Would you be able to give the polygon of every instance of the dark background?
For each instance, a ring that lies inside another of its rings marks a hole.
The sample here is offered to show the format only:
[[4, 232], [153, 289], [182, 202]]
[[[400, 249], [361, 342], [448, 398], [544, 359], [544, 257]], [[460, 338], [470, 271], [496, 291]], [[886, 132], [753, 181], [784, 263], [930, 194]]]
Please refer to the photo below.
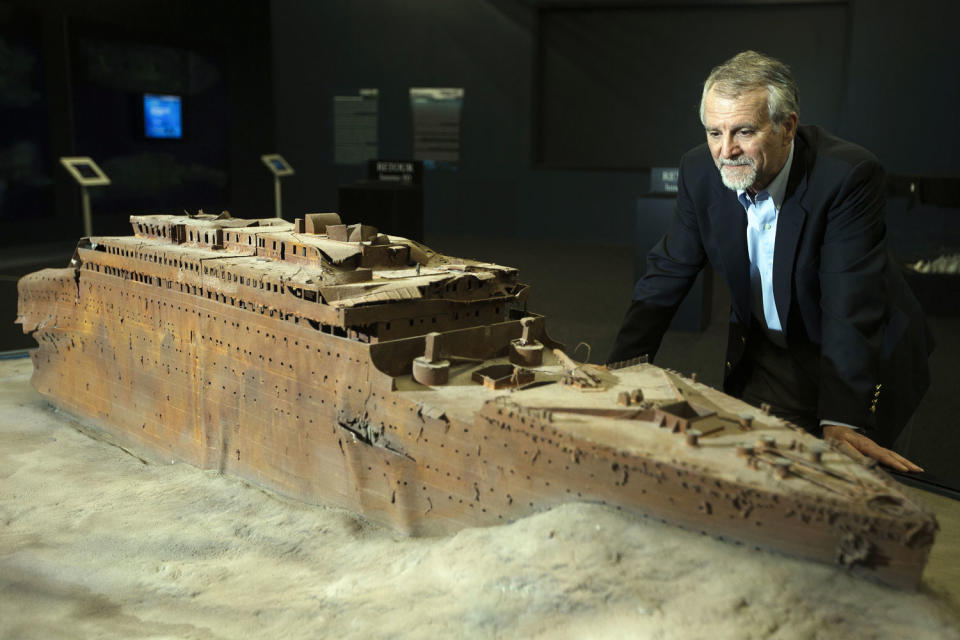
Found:
[[[440, 250], [514, 264], [534, 285], [532, 308], [548, 313], [554, 333], [572, 348], [581, 339], [592, 344], [592, 361], [604, 359], [629, 298], [633, 274], [637, 198], [648, 192], [650, 166], [676, 166], [682, 153], [703, 139], [698, 117], [700, 85], [712, 66], [748, 47], [781, 57], [794, 67], [800, 84], [801, 122], [821, 124], [876, 153], [891, 173], [911, 176], [897, 183], [890, 200], [891, 247], [901, 261], [960, 249], [959, 210], [938, 178], [960, 178], [960, 7], [953, 1], [691, 2], [504, 0], [233, 0], [170, 0], [152, 3], [109, 0], [0, 0], [0, 339], [0, 351], [30, 345], [14, 326], [16, 277], [44, 265], [64, 266], [82, 230], [79, 190], [57, 160], [64, 155], [91, 155], [114, 181], [110, 187], [91, 189], [95, 234], [129, 233], [129, 214], [227, 210], [239, 217], [273, 216], [273, 182], [259, 155], [280, 152], [297, 172], [283, 180], [284, 216], [338, 209], [338, 187], [365, 178], [366, 165], [338, 166], [333, 163], [333, 92], [378, 87], [380, 158], [409, 159], [413, 148], [409, 87], [463, 87], [461, 163], [424, 171], [423, 226], [427, 241]], [[956, 421], [960, 411], [958, 320], [934, 315], [930, 322], [940, 345], [932, 363], [935, 380], [913, 428], [897, 447], [958, 485]], [[719, 290], [708, 332], [668, 337], [660, 362], [719, 383], [726, 310]], [[139, 96], [145, 91], [184, 95], [184, 140], [150, 142], [139, 133]], [[909, 192], [911, 180], [949, 197], [926, 198], [925, 188]]]
[[[272, 209], [271, 178], [259, 161], [260, 153], [282, 152], [298, 172], [283, 181], [288, 212], [335, 210], [338, 186], [363, 178], [365, 168], [332, 164], [332, 91], [370, 86], [380, 88], [380, 156], [409, 158], [412, 136], [408, 89], [412, 85], [465, 87], [460, 168], [427, 173], [425, 183], [426, 232], [540, 238], [628, 245], [632, 235], [635, 198], [647, 191], [650, 166], [675, 166], [682, 152], [701, 141], [697, 111], [700, 83], [712, 66], [740, 50], [753, 47], [784, 58], [794, 66], [801, 84], [801, 121], [819, 123], [875, 152], [890, 172], [955, 177], [960, 169], [960, 39], [955, 37], [960, 9], [949, 1], [749, 2], [550, 2], [546, 0], [404, 0], [297, 2], [180, 0], [152, 3], [118, 1], [9, 0], [0, 3], [0, 94], [1, 244], [13, 246], [43, 238], [73, 240], [81, 231], [78, 193], [57, 159], [64, 155], [92, 155], [115, 181], [111, 188], [92, 191], [98, 232], [112, 232], [131, 211], [231, 210], [235, 215], [267, 215]], [[145, 91], [185, 95], [185, 140], [149, 141], [137, 137], [137, 96]]]
[[[647, 191], [649, 177], [641, 161], [676, 166], [683, 151], [701, 141], [698, 114], [700, 84], [712, 67], [742, 49], [765, 46], [771, 55], [783, 55], [801, 74], [801, 121], [819, 122], [876, 153], [890, 172], [956, 176], [960, 168], [960, 94], [960, 41], [955, 34], [960, 8], [948, 1], [903, 2], [854, 0], [841, 3], [680, 3], [658, 3], [389, 0], [367, 3], [331, 0], [320, 3], [274, 3], [272, 19], [277, 144], [299, 173], [283, 186], [292, 210], [319, 209], [336, 203], [336, 185], [359, 178], [361, 172], [332, 165], [330, 96], [335, 87], [380, 87], [380, 147], [384, 158], [409, 155], [411, 134], [407, 89], [411, 86], [464, 86], [463, 159], [459, 172], [430, 172], [426, 178], [426, 230], [437, 232], [521, 237], [540, 236], [579, 242], [629, 243], [636, 196]], [[820, 17], [842, 20], [844, 24], [821, 28], [810, 42], [787, 16], [803, 16], [803, 27]], [[626, 25], [642, 25], [648, 18], [671, 33], [628, 37], [616, 30]], [[565, 95], [585, 84], [589, 90], [559, 104], [542, 96]], [[566, 68], [553, 63], [565, 52], [577, 62]], [[631, 71], [654, 81], [644, 90]], [[538, 46], [542, 33], [547, 41], [556, 56]], [[578, 153], [567, 150], [571, 139], [583, 145]], [[604, 110], [622, 96], [620, 111]], [[839, 51], [840, 59], [824, 58], [824, 51]], [[647, 138], [657, 141], [649, 150], [643, 143]], [[591, 26], [591, 38], [580, 37]]]
[[[272, 210], [272, 179], [263, 172], [259, 157], [274, 145], [269, 5], [265, 2], [190, 1], [178, 0], [155, 2], [34, 0], [21, 2], [0, 2], [0, 181], [3, 195], [0, 199], [0, 246], [11, 247], [61, 240], [75, 240], [82, 232], [79, 191], [59, 162], [60, 156], [92, 156], [112, 180], [111, 187], [90, 189], [96, 233], [126, 233], [130, 213], [236, 209], [236, 214], [255, 215]], [[140, 98], [146, 92], [184, 95], [184, 140], [146, 140], [142, 134]]]

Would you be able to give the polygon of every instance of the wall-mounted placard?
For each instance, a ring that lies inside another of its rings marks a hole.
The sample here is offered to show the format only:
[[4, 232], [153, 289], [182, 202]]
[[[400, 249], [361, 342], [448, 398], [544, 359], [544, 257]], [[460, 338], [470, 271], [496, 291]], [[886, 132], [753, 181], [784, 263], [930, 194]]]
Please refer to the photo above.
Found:
[[415, 159], [425, 161], [426, 167], [434, 163], [458, 164], [460, 159], [460, 145], [461, 117], [464, 95], [464, 88], [410, 88], [410, 98], [413, 121], [413, 155]]
[[340, 165], [364, 164], [379, 156], [378, 137], [378, 88], [367, 88], [352, 92], [338, 91], [333, 97], [334, 129], [334, 163]]

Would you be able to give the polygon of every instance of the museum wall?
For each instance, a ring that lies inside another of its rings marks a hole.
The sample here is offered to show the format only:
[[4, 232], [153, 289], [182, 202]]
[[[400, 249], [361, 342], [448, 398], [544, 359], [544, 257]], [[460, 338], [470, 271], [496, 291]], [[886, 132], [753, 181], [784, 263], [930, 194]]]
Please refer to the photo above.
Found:
[[[113, 175], [113, 187], [92, 191], [97, 232], [122, 231], [129, 211], [231, 210], [236, 215], [271, 215], [272, 181], [258, 157], [273, 150], [285, 154], [297, 171], [282, 184], [288, 213], [337, 209], [337, 188], [364, 177], [365, 167], [333, 164], [332, 95], [339, 90], [379, 88], [379, 156], [410, 158], [412, 131], [408, 89], [412, 86], [464, 87], [460, 166], [428, 170], [425, 175], [425, 225], [428, 233], [547, 238], [574, 242], [630, 244], [636, 198], [649, 190], [649, 164], [672, 166], [686, 147], [697, 142], [696, 84], [711, 64], [744, 47], [776, 48], [782, 40], [786, 58], [795, 57], [800, 21], [811, 29], [820, 21], [808, 50], [840, 52], [837, 64], [792, 60], [802, 76], [802, 114], [873, 150], [893, 173], [956, 177], [960, 167], [960, 133], [954, 123], [960, 100], [955, 60], [960, 59], [960, 45], [953, 36], [960, 8], [944, 0], [922, 0], [905, 9], [893, 0], [822, 3], [695, 3], [683, 9], [652, 2], [466, 0], [278, 2], [174, 1], [153, 7], [114, 0], [8, 0], [0, 3], [0, 37], [5, 45], [4, 88], [0, 95], [1, 244], [75, 238], [80, 232], [79, 191], [56, 160], [63, 155], [91, 155]], [[137, 134], [135, 97], [144, 91], [181, 92], [185, 97], [185, 140], [176, 143], [147, 141]], [[739, 15], [750, 29], [767, 34], [748, 41], [735, 31]], [[556, 82], [576, 95], [569, 102], [552, 99]], [[624, 99], [610, 118], [602, 98]], [[658, 141], [646, 158], [635, 139]], [[553, 49], [570, 64], [554, 65]], [[618, 149], [607, 140], [624, 131]], [[557, 129], [556, 109], [568, 112]]]
[[[412, 137], [409, 86], [464, 87], [460, 167], [425, 172], [425, 225], [428, 233], [549, 238], [574, 242], [627, 244], [631, 241], [636, 197], [649, 191], [649, 172], [644, 166], [603, 166], [595, 160], [552, 162], [539, 151], [558, 140], [543, 140], [544, 56], [540, 44], [543, 26], [538, 11], [554, 20], [559, 11], [618, 11], [640, 24], [637, 15], [668, 20], [664, 3], [553, 2], [386, 0], [371, 4], [334, 0], [321, 3], [271, 2], [277, 146], [298, 171], [284, 183], [285, 206], [294, 211], [333, 210], [337, 203], [337, 187], [364, 177], [365, 167], [333, 164], [331, 99], [335, 91], [374, 87], [380, 90], [380, 156], [410, 158]], [[654, 160], [676, 164], [685, 146], [699, 142], [696, 117], [697, 86], [710, 65], [741, 49], [782, 40], [786, 58], [803, 42], [802, 31], [826, 20], [843, 23], [817, 29], [805, 47], [811, 54], [837, 50], [842, 59], [808, 64], [810, 60], [791, 60], [802, 72], [801, 101], [818, 121], [873, 150], [893, 173], [956, 176], [960, 168], [960, 143], [955, 114], [960, 104], [955, 60], [960, 59], [960, 45], [954, 36], [958, 10], [952, 2], [923, 0], [908, 7], [893, 1], [852, 0], [848, 3], [800, 3], [799, 18], [778, 8], [729, 3], [703, 3], [674, 14], [674, 23], [665, 23], [675, 52], [663, 52], [662, 36], [649, 45], [659, 47], [638, 59], [645, 46], [622, 33], [610, 37], [610, 25], [630, 21], [613, 19], [593, 32], [573, 34], [564, 46], [581, 43], [583, 56], [569, 67], [607, 69], [612, 92], [628, 93], [641, 116], [634, 125], [649, 136], [686, 118], [690, 131]], [[666, 87], [681, 75], [690, 97], [675, 105], [661, 99], [677, 91], [626, 89], [630, 67], [663, 69], [660, 84]], [[591, 128], [602, 130], [600, 119], [590, 117], [591, 92], [584, 91], [582, 104], [573, 109], [574, 134], [589, 145]], [[681, 74], [674, 53], [681, 51], [696, 69]], [[766, 37], [745, 38], [750, 29], [762, 31]], [[771, 10], [758, 22], [757, 12]]]
[[[91, 156], [112, 180], [110, 187], [90, 189], [95, 234], [128, 233], [130, 212], [172, 212], [233, 209], [235, 214], [259, 215], [272, 209], [272, 182], [258, 157], [273, 146], [269, 10], [265, 1], [242, 2], [173, 0], [151, 5], [118, 1], [15, 0], [0, 2], [0, 60], [3, 83], [0, 92], [0, 166], [3, 178], [0, 193], [0, 244], [18, 246], [61, 240], [74, 241], [82, 232], [79, 188], [58, 161], [61, 156]], [[145, 93], [180, 95], [183, 102], [183, 136], [179, 139], [149, 139], [144, 135], [142, 98]]]

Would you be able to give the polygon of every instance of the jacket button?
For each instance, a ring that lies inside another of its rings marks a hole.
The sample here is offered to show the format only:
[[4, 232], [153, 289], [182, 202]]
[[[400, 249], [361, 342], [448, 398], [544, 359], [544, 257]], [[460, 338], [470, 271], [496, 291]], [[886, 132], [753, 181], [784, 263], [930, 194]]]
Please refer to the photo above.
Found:
[[726, 362], [726, 367], [727, 369], [731, 369], [732, 367], [731, 362], [729, 361]]
[[740, 339], [741, 344], [745, 344], [746, 342], [746, 338], [743, 336], [741, 336]]

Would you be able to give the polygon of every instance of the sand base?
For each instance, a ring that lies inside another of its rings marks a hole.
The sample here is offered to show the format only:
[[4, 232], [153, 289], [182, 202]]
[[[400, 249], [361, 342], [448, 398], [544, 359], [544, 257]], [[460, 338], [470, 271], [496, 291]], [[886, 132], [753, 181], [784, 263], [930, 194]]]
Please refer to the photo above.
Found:
[[745, 548], [596, 505], [572, 504], [504, 526], [465, 530], [451, 537], [411, 539], [368, 524], [350, 512], [298, 504], [224, 476], [122, 449], [78, 430], [75, 423], [52, 411], [29, 386], [30, 360], [0, 361], [0, 638], [461, 638], [960, 638], [955, 594], [942, 578], [927, 579], [919, 592], [903, 592], [863, 580], [838, 569]]

